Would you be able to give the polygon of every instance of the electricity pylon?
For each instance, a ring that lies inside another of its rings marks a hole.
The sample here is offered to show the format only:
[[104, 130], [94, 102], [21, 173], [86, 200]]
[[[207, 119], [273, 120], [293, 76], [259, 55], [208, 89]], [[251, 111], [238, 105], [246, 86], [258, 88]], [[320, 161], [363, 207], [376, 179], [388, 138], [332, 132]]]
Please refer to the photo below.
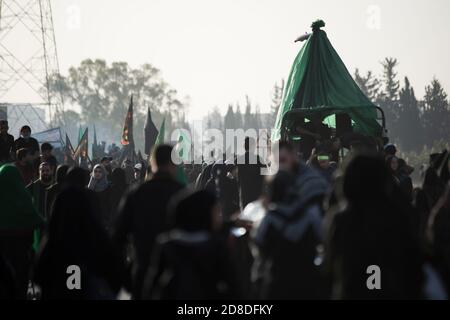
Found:
[[59, 76], [59, 67], [51, 4], [50, 0], [0, 0], [0, 101], [8, 106], [8, 120], [25, 121], [21, 117], [38, 116], [42, 122], [46, 122], [38, 112], [31, 115], [18, 109], [22, 106], [33, 107], [44, 106], [48, 108], [49, 124], [62, 123], [64, 114], [62, 97], [56, 90], [51, 90], [52, 80]]

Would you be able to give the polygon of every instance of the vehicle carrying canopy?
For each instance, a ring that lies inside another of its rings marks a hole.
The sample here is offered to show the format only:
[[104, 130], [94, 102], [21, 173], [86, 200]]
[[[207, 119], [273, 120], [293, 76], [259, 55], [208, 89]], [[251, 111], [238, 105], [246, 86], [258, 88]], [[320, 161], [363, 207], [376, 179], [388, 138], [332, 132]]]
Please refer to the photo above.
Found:
[[349, 115], [354, 123], [354, 131], [365, 135], [380, 136], [383, 129], [377, 120], [377, 107], [368, 99], [355, 82], [337, 53], [332, 46], [325, 32], [319, 28], [326, 26], [321, 19], [312, 24], [313, 32], [301, 49], [294, 62], [288, 78], [280, 107], [278, 113], [272, 138], [274, 142], [281, 138], [282, 130], [291, 126], [293, 121], [300, 115], [306, 117], [316, 114], [324, 117], [334, 114], [345, 113]]

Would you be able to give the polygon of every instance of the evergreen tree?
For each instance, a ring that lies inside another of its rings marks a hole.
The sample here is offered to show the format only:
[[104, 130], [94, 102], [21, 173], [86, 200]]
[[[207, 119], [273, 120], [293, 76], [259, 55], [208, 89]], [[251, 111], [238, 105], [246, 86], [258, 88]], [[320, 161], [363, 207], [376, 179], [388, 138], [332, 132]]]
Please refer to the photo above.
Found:
[[374, 103], [377, 103], [379, 98], [380, 85], [380, 81], [375, 77], [373, 75], [371, 71], [368, 71], [366, 75], [365, 76], [360, 74], [358, 69], [355, 70], [354, 78], [356, 82], [365, 95]]
[[378, 98], [378, 103], [383, 109], [385, 113], [388, 130], [390, 139], [397, 142], [399, 133], [398, 131], [399, 107], [399, 82], [397, 79], [397, 73], [395, 72], [395, 68], [398, 64], [397, 59], [393, 58], [387, 58], [382, 62], [383, 70], [383, 90], [380, 94]]
[[419, 104], [415, 96], [414, 89], [410, 84], [409, 79], [405, 76], [404, 82], [404, 86], [399, 93], [399, 115], [398, 124], [399, 138], [402, 148], [406, 151], [410, 151], [414, 149], [418, 149], [424, 144], [424, 136], [423, 127], [420, 118]]
[[223, 130], [222, 116], [217, 106], [215, 107], [214, 107], [212, 111], [208, 116], [208, 128], [213, 129]]
[[244, 126], [243, 115], [242, 115], [239, 103], [237, 103], [237, 105], [235, 115], [235, 128], [238, 129], [244, 129]]
[[431, 81], [431, 84], [426, 86], [423, 104], [423, 120], [425, 129], [426, 143], [430, 146], [436, 141], [442, 139], [448, 139], [450, 136], [450, 116], [449, 103], [446, 93], [442, 87], [440, 82], [435, 78]]
[[281, 86], [279, 86], [276, 82], [273, 89], [273, 93], [271, 107], [270, 106], [271, 123], [272, 127], [274, 125], [277, 117], [280, 105], [281, 105], [283, 92], [284, 90], [284, 80], [281, 81]]
[[262, 121], [261, 117], [260, 110], [259, 106], [257, 104], [255, 111], [254, 117], [253, 117], [254, 122], [254, 126], [255, 130], [258, 130], [262, 128]]
[[227, 129], [235, 129], [235, 115], [233, 110], [233, 106], [230, 104], [229, 104], [227, 112], [224, 119], [224, 128]]
[[254, 116], [251, 111], [251, 102], [248, 96], [246, 96], [246, 107], [244, 117], [244, 126], [245, 130], [255, 127]]

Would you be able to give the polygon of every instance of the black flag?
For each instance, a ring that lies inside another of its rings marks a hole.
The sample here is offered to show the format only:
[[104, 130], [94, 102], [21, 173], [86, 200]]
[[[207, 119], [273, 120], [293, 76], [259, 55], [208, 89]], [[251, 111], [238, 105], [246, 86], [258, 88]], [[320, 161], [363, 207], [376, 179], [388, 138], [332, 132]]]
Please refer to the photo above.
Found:
[[146, 123], [144, 128], [145, 146], [144, 150], [145, 154], [150, 155], [153, 146], [154, 146], [156, 139], [158, 135], [158, 131], [155, 125], [152, 120], [150, 110], [148, 107], [148, 111]]
[[66, 133], [65, 152], [64, 156], [64, 160], [65, 164], [72, 166], [75, 164], [74, 158], [74, 154], [75, 152], [67, 133]]
[[94, 159], [98, 159], [100, 156], [98, 151], [99, 149], [99, 145], [98, 147], [97, 141], [96, 128], [94, 123], [94, 135], [92, 147], [92, 158]]

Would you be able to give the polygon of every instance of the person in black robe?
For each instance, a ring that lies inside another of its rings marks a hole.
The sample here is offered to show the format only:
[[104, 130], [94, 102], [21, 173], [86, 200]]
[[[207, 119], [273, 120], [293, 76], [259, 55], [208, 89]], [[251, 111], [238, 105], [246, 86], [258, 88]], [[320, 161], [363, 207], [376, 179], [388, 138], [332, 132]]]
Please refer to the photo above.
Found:
[[106, 229], [109, 230], [112, 226], [112, 216], [110, 204], [110, 185], [107, 178], [107, 171], [101, 164], [97, 164], [94, 168], [91, 175], [90, 180], [88, 184], [88, 189], [94, 192], [96, 198], [99, 205], [98, 215], [100, 220]]
[[90, 177], [90, 175], [88, 171], [80, 167], [70, 167], [67, 173], [65, 180], [65, 184], [68, 186], [76, 187], [81, 188], [85, 188], [87, 185], [89, 181]]
[[[325, 268], [332, 284], [331, 292], [334, 299], [418, 299], [422, 298], [422, 289], [424, 281], [423, 267], [424, 261], [414, 220], [416, 215], [413, 208], [392, 178], [384, 159], [378, 155], [366, 154], [360, 154], [351, 159], [345, 168], [344, 175], [337, 187], [339, 205], [327, 211], [327, 237], [325, 249]], [[381, 290], [368, 290], [367, 281], [369, 276], [368, 267], [373, 265], [380, 268], [381, 276]]]
[[109, 176], [109, 179], [111, 183], [109, 195], [110, 199], [110, 205], [112, 217], [112, 222], [116, 219], [118, 212], [119, 205], [126, 192], [128, 187], [126, 183], [126, 179], [125, 172], [122, 168], [114, 168]]
[[249, 203], [258, 199], [262, 193], [262, 189], [264, 177], [261, 173], [262, 168], [264, 167], [258, 155], [255, 154], [256, 146], [256, 141], [247, 137], [245, 140], [245, 154], [237, 158], [237, 164], [238, 170], [237, 179], [239, 190], [241, 208], [244, 209]]
[[[51, 218], [49, 226], [48, 239], [39, 255], [35, 271], [34, 281], [41, 287], [41, 299], [46, 300], [111, 300], [116, 298], [119, 291], [122, 286], [125, 273], [124, 265], [118, 250], [115, 248], [96, 215], [97, 211], [95, 197], [91, 191], [75, 187], [68, 187], [57, 196], [51, 214]], [[75, 273], [69, 270], [68, 266], [74, 266], [80, 270], [80, 290], [71, 290], [67, 285], [68, 277]]]
[[128, 242], [128, 236], [132, 236], [133, 240], [133, 245], [136, 254], [133, 262], [132, 260], [132, 285], [131, 292], [134, 299], [140, 299], [142, 291], [142, 283], [144, 279], [145, 272], [147, 271], [156, 237], [161, 233], [168, 229], [167, 220], [167, 206], [172, 197], [184, 187], [176, 181], [176, 174], [177, 168], [171, 158], [173, 147], [168, 145], [158, 145], [153, 153], [151, 166], [153, 174], [152, 178], [136, 188], [132, 188], [127, 194], [125, 199], [121, 204], [118, 217], [114, 225], [113, 239], [123, 250], [125, 255]]
[[4, 120], [0, 120], [0, 165], [4, 163], [12, 162], [14, 155], [14, 137], [8, 133], [9, 126], [8, 125], [8, 121]]
[[193, 193], [188, 191], [175, 197], [171, 216], [173, 227], [169, 232], [158, 237], [153, 257], [145, 281], [143, 291], [143, 297], [147, 299], [180, 300], [200, 300], [233, 299], [239, 298], [239, 291], [236, 280], [236, 276], [225, 243], [219, 233], [221, 223], [219, 207], [215, 195], [205, 190]]
[[56, 181], [54, 184], [47, 188], [46, 197], [46, 203], [47, 209], [46, 207], [46, 212], [51, 212], [51, 208], [56, 197], [62, 190], [63, 186], [64, 187], [66, 175], [69, 168], [67, 165], [59, 165], [56, 171], [55, 180]]
[[235, 164], [231, 162], [226, 162], [225, 167], [225, 175], [221, 176], [221, 179], [219, 179], [219, 187], [221, 191], [220, 200], [223, 216], [224, 221], [229, 220], [232, 216], [240, 211], [239, 200], [239, 191], [237, 182], [236, 178], [237, 172], [237, 168]]
[[427, 239], [430, 246], [430, 253], [433, 264], [440, 274], [446, 288], [447, 296], [450, 292], [450, 213], [450, 183], [448, 183], [446, 189], [441, 197], [431, 211], [427, 226]]

